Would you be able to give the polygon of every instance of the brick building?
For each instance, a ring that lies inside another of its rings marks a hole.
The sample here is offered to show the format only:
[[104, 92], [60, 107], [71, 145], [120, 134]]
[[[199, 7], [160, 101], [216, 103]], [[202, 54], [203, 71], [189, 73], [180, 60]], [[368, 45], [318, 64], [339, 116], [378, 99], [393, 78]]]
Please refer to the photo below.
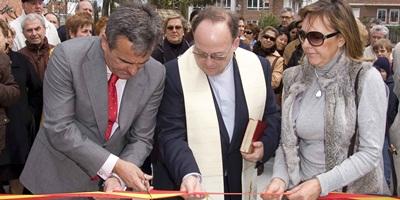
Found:
[[360, 18], [363, 21], [367, 20], [371, 18], [376, 18], [380, 20], [385, 24], [391, 26], [396, 25], [400, 25], [400, 18], [399, 20], [400, 12], [400, 0], [378, 0], [380, 1], [374, 0], [349, 0], [349, 3], [353, 9], [353, 12], [355, 16]]
[[[391, 26], [396, 25], [400, 25], [400, 0], [348, 0], [349, 3], [353, 10], [354, 15], [359, 18], [363, 21], [367, 21], [371, 18], [375, 18], [379, 19], [386, 24]], [[281, 9], [285, 7], [289, 7], [293, 8], [296, 12], [302, 7], [311, 3], [315, 2], [317, 0], [236, 0], [236, 10], [246, 21], [251, 22], [257, 22], [260, 16], [264, 12], [270, 12], [277, 16], [278, 16]], [[226, 8], [230, 8], [231, 2], [233, 0], [223, 0], [224, 5]]]

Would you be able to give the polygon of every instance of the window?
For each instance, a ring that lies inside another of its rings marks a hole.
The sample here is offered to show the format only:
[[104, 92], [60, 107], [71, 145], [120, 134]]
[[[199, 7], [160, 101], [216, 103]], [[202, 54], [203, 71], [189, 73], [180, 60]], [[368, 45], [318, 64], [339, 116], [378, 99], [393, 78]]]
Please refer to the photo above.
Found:
[[387, 10], [385, 9], [377, 9], [377, 19], [378, 19], [385, 23], [387, 22], [386, 17], [387, 19]]
[[268, 9], [269, 7], [269, 0], [248, 0], [247, 4], [247, 8], [250, 9]]
[[352, 8], [353, 14], [356, 18], [359, 18], [360, 16], [360, 8]]
[[389, 23], [399, 23], [399, 16], [400, 10], [398, 9], [390, 9], [389, 14]]
[[223, 1], [223, 6], [226, 8], [230, 8], [231, 6], [231, 0], [223, 0], [222, 3]]

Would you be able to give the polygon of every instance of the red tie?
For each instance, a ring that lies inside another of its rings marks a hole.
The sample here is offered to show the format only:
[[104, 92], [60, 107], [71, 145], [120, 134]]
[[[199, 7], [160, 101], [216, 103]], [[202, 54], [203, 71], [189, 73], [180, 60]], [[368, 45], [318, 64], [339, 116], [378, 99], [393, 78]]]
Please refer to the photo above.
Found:
[[115, 74], [111, 74], [111, 76], [108, 82], [108, 104], [109, 102], [108, 109], [108, 124], [107, 129], [105, 133], [105, 140], [109, 141], [111, 134], [113, 125], [116, 120], [117, 116], [118, 104], [117, 93], [116, 89], [116, 85], [115, 85], [118, 79], [118, 78]]

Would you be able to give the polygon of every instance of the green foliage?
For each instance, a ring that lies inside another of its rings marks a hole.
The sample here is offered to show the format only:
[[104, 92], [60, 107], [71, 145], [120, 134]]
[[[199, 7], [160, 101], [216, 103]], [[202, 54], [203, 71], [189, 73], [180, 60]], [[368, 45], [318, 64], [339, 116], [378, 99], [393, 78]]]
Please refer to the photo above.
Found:
[[188, 14], [188, 7], [191, 6], [200, 7], [208, 5], [212, 5], [215, 4], [215, 0], [150, 0], [149, 2], [154, 5], [158, 8], [168, 9], [179, 10], [182, 15], [182, 16], [186, 17]]
[[259, 19], [258, 25], [260, 28], [261, 29], [266, 28], [264, 27], [269, 26], [278, 27], [280, 23], [279, 19], [276, 16], [269, 12], [266, 12], [262, 13]]

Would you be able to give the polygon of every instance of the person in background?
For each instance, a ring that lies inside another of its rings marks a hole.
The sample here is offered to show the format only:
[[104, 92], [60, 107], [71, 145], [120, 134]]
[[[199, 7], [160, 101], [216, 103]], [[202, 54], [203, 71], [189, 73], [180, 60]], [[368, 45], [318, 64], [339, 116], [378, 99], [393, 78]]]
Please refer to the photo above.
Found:
[[280, 13], [280, 20], [281, 22], [279, 26], [278, 25], [278, 30], [281, 31], [288, 31], [288, 28], [289, 26], [295, 18], [295, 13], [293, 9], [289, 7], [286, 7], [282, 9]]
[[105, 34], [106, 26], [108, 21], [108, 17], [107, 16], [103, 16], [96, 22], [94, 30], [94, 35], [99, 36], [103, 36]]
[[244, 34], [245, 38], [244, 43], [245, 44], [249, 45], [251, 52], [253, 49], [254, 44], [257, 42], [257, 41], [260, 30], [258, 26], [255, 24], [250, 23], [245, 26]]
[[[392, 65], [392, 53], [393, 45], [389, 39], [378, 39], [372, 46], [372, 48], [374, 52], [376, 57], [386, 57], [388, 60], [390, 64], [391, 67]], [[392, 70], [392, 67], [389, 68]]]
[[44, 17], [58, 29], [60, 25], [59, 19], [58, 18], [56, 14], [52, 12], [47, 12], [48, 13], [44, 14]]
[[142, 172], [139, 168], [151, 151], [158, 107], [163, 94], [165, 71], [165, 67], [158, 62], [151, 58], [151, 53], [161, 37], [161, 19], [154, 9], [149, 5], [142, 5], [139, 0], [127, 5], [122, 5], [115, 9], [109, 18], [105, 36], [99, 37], [85, 37], [62, 43], [55, 48], [47, 68], [43, 84], [44, 103], [43, 116], [43, 123], [37, 135], [20, 178], [21, 183], [33, 194], [64, 192], [93, 191], [99, 190], [110, 192], [117, 190], [123, 190], [125, 186], [135, 191], [147, 191], [151, 188], [149, 182], [152, 177]]
[[263, 195], [262, 199], [279, 199], [284, 191], [287, 199], [316, 199], [320, 196], [324, 196], [333, 191], [367, 194], [389, 194], [383, 171], [382, 150], [384, 140], [386, 124], [387, 94], [384, 83], [380, 75], [370, 62], [362, 62], [363, 50], [362, 44], [354, 15], [350, 6], [343, 0], [320, 0], [301, 9], [302, 28], [299, 32], [299, 37], [305, 56], [303, 64], [285, 70], [283, 80], [282, 126], [280, 146], [276, 152], [272, 178]]
[[386, 26], [382, 25], [374, 25], [370, 30], [370, 45], [368, 46], [364, 49], [363, 58], [364, 60], [372, 62], [376, 60], [377, 57], [376, 56], [373, 50], [373, 46], [377, 40], [382, 39], [388, 39], [389, 35], [389, 30]]
[[[290, 41], [290, 36], [289, 38], [289, 42], [285, 49], [283, 53], [283, 57], [285, 61], [286, 67], [289, 67], [287, 68], [300, 64], [303, 57], [303, 50], [301, 46], [301, 44], [297, 36], [294, 40]], [[301, 21], [298, 21], [296, 26], [298, 31], [299, 30], [301, 29]]]
[[169, 17], [165, 20], [163, 28], [164, 32], [164, 39], [157, 47], [152, 54], [152, 57], [162, 63], [165, 63], [176, 58], [183, 53], [190, 47], [190, 43], [183, 37], [187, 29], [187, 24], [185, 19], [182, 16], [178, 15]]
[[391, 64], [387, 58], [383, 56], [378, 56], [376, 61], [372, 64], [380, 73], [389, 90], [389, 97], [386, 120], [385, 138], [382, 152], [383, 154], [384, 168], [384, 172], [386, 183], [390, 186], [392, 186], [392, 163], [393, 157], [392, 153], [394, 153], [390, 147], [389, 129], [393, 123], [397, 113], [398, 109], [399, 102], [396, 96], [393, 91], [394, 86], [394, 82], [392, 74]]
[[18, 51], [20, 53], [26, 56], [30, 62], [34, 65], [36, 73], [38, 74], [39, 78], [43, 81], [44, 76], [47, 65], [50, 55], [51, 51], [54, 47], [53, 45], [49, 44], [46, 35], [45, 22], [44, 17], [35, 13], [27, 14], [22, 22], [22, 24], [24, 37], [26, 38], [26, 46]]
[[[80, 13], [87, 13], [92, 16], [93, 16], [93, 7], [90, 1], [88, 0], [79, 0], [75, 9], [75, 14]], [[62, 25], [57, 29], [58, 35], [61, 41], [61, 42], [65, 41], [69, 38], [67, 30], [65, 25]]]
[[[185, 38], [192, 46], [193, 40], [193, 33], [191, 27], [190, 27], [188, 32], [187, 33], [186, 35], [185, 33]], [[190, 25], [192, 23], [193, 19], [197, 16], [200, 11], [200, 9], [196, 9], [192, 11], [189, 17], [189, 19]]]
[[[271, 65], [272, 73], [271, 81], [271, 85], [274, 90], [278, 88], [281, 82], [284, 65], [284, 60], [282, 56], [277, 52], [276, 47], [276, 40], [279, 33], [278, 30], [271, 26], [268, 26], [263, 29], [259, 35], [259, 40], [255, 45], [253, 49], [253, 52], [262, 57], [268, 58], [267, 59]], [[279, 90], [278, 92], [277, 90], [275, 94], [279, 94]]]
[[19, 17], [12, 21], [10, 23], [11, 28], [15, 31], [16, 35], [14, 40], [13, 49], [14, 51], [18, 51], [26, 46], [26, 42], [25, 44], [26, 39], [23, 33], [22, 24], [22, 22], [28, 14], [35, 13], [42, 16], [44, 19], [44, 24], [46, 36], [48, 43], [54, 46], [55, 46], [60, 43], [60, 40], [58, 36], [56, 27], [53, 24], [43, 17], [43, 10], [44, 12], [43, 4], [43, 0], [21, 0], [22, 4], [22, 7], [24, 11]]
[[[158, 161], [163, 162], [168, 169], [169, 176], [172, 180], [174, 189], [189, 193], [189, 198], [200, 198], [203, 196], [190, 193], [206, 191], [235, 192], [255, 192], [256, 163], [262, 163], [271, 158], [279, 141], [280, 120], [274, 94], [270, 85], [271, 69], [265, 59], [257, 56], [253, 53], [238, 47], [240, 40], [238, 36], [238, 17], [222, 8], [208, 7], [199, 13], [192, 23], [194, 34], [194, 45], [178, 58], [166, 64], [167, 75], [164, 94], [158, 114], [157, 125], [160, 131], [158, 135], [158, 141], [161, 157]], [[254, 150], [247, 153], [241, 153], [240, 148], [249, 118], [260, 120], [267, 124], [268, 128], [262, 131], [261, 140], [252, 143]], [[240, 200], [241, 196], [228, 196], [220, 197], [229, 200]], [[165, 176], [159, 180], [164, 181]]]
[[7, 37], [8, 31], [1, 28], [0, 33], [0, 153], [5, 149], [6, 143], [6, 129], [10, 121], [10, 120], [6, 113], [6, 109], [10, 106], [17, 101], [20, 95], [20, 90], [18, 85], [15, 81], [13, 75], [11, 74], [11, 70], [10, 66], [11, 62], [9, 58], [5, 52], [6, 46]]
[[7, 125], [6, 138], [7, 138], [5, 148], [0, 154], [0, 181], [5, 185], [9, 185], [9, 191], [5, 191], [1, 193], [8, 192], [14, 194], [22, 194], [23, 190], [23, 186], [18, 179], [22, 171], [37, 131], [39, 128], [42, 110], [42, 84], [33, 66], [27, 58], [20, 53], [13, 51], [12, 47], [15, 34], [6, 22], [0, 20], [0, 30], [6, 30], [7, 36], [5, 53], [10, 57], [11, 63], [11, 72], [20, 89], [20, 96], [13, 105], [7, 107], [6, 112], [10, 121]]
[[298, 32], [301, 28], [301, 27], [299, 23], [301, 22], [297, 21], [292, 21], [287, 28], [287, 32], [289, 33], [289, 42], [296, 40], [298, 37]]
[[245, 21], [243, 17], [240, 17], [238, 22], [239, 36], [240, 39], [243, 40], [245, 39], [244, 32], [245, 26], [245, 24], [246, 26]]
[[283, 56], [284, 51], [288, 43], [289, 37], [289, 35], [285, 32], [279, 32], [276, 42], [276, 49], [281, 56]]
[[[392, 54], [393, 56], [393, 71], [394, 87], [393, 91], [398, 99], [400, 99], [400, 42], [394, 46]], [[389, 131], [390, 141], [393, 146], [393, 150], [397, 149], [397, 153], [400, 148], [400, 111], [398, 110], [397, 114], [393, 123]], [[393, 156], [393, 163], [394, 169], [393, 167], [395, 173], [393, 177], [393, 184], [394, 194], [396, 195], [400, 194], [400, 157], [398, 156]]]
[[89, 14], [85, 12], [80, 12], [68, 18], [66, 22], [66, 29], [68, 33], [68, 37], [70, 37], [70, 39], [78, 37], [81, 37], [92, 36], [93, 24], [92, 16]]

